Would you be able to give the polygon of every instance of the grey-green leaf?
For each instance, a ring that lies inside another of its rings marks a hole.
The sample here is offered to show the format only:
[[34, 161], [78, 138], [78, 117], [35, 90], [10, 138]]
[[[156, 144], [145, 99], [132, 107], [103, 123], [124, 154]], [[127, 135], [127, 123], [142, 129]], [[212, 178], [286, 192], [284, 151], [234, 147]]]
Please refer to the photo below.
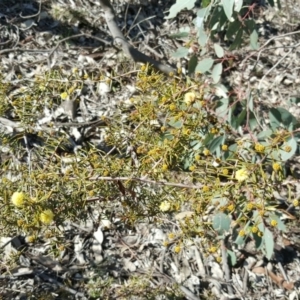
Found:
[[[281, 148], [280, 151], [280, 156], [283, 161], [286, 161], [294, 156], [297, 150], [297, 142], [295, 138], [294, 137], [290, 137], [287, 141], [283, 146], [283, 151]], [[290, 147], [290, 151], [286, 152], [284, 148], [287, 148], [285, 147]]]
[[195, 5], [196, 0], [177, 0], [175, 4], [171, 6], [169, 13], [170, 14], [166, 17], [164, 18], [168, 19], [176, 17], [178, 13], [182, 10], [186, 8], [189, 10], [191, 10]]
[[219, 63], [217, 64], [213, 67], [212, 74], [213, 81], [215, 84], [219, 82], [221, 77], [223, 66], [222, 68], [222, 63]]
[[214, 230], [218, 232], [219, 235], [223, 235], [225, 232], [229, 231], [230, 227], [231, 220], [229, 216], [223, 213], [219, 213], [215, 215], [213, 219], [213, 226]]
[[176, 58], [181, 58], [187, 56], [187, 55], [189, 52], [189, 50], [188, 49], [184, 47], [181, 47], [177, 49], [176, 52], [172, 53], [172, 56]]
[[258, 38], [258, 34], [256, 30], [253, 30], [253, 31], [250, 36], [250, 44], [252, 49], [255, 50], [259, 49]]
[[274, 238], [272, 232], [267, 228], [266, 227], [264, 233], [263, 237], [265, 246], [266, 254], [267, 259], [270, 260], [273, 254], [274, 248]]
[[222, 3], [224, 11], [229, 21], [230, 21], [232, 16], [234, 3], [236, 1], [232, 0], [222, 0]]
[[196, 72], [199, 72], [203, 74], [204, 73], [211, 69], [212, 66], [214, 62], [214, 60], [210, 58], [206, 58], [202, 60], [198, 63], [198, 64], [196, 68]]
[[216, 54], [218, 58], [222, 58], [224, 55], [224, 49], [219, 45], [215, 43], [214, 45], [214, 49]]
[[190, 59], [188, 63], [188, 74], [191, 75], [195, 73], [195, 71], [197, 64], [198, 61], [196, 56], [194, 54]]

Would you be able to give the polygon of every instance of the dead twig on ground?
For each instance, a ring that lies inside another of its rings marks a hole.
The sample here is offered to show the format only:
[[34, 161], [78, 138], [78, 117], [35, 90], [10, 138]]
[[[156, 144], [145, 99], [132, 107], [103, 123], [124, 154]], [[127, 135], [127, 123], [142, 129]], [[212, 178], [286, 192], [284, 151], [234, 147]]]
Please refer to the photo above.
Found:
[[135, 61], [135, 62], [148, 63], [152, 65], [157, 69], [162, 72], [168, 75], [171, 73], [173, 74], [175, 73], [175, 69], [171, 67], [153, 59], [137, 50], [131, 45], [130, 45], [117, 25], [113, 8], [109, 0], [100, 0], [100, 3], [104, 11], [105, 15], [106, 22], [113, 37], [116, 43], [121, 45], [122, 49], [126, 55]]

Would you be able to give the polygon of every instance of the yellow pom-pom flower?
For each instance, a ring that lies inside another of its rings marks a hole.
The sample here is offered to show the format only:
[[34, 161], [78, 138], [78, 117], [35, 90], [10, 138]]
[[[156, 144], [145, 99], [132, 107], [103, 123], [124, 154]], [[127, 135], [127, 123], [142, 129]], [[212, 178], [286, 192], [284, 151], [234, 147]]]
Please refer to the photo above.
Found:
[[60, 95], [62, 100], [66, 100], [69, 96], [67, 92], [62, 92], [64, 93], [60, 93], [62, 94]]
[[224, 144], [222, 146], [222, 150], [225, 151], [229, 150], [228, 149], [228, 145]]
[[237, 171], [235, 175], [235, 177], [239, 182], [246, 181], [244, 180], [248, 179], [249, 175], [249, 172], [245, 169], [241, 169]]
[[185, 104], [189, 106], [190, 105], [195, 101], [195, 94], [193, 92], [189, 92], [185, 94], [184, 97], [184, 102], [187, 103]]
[[279, 163], [275, 162], [276, 163], [273, 163], [272, 167], [275, 172], [279, 171], [281, 169], [281, 165]]
[[22, 207], [24, 203], [25, 196], [23, 192], [14, 192], [11, 198], [11, 202], [17, 207]]
[[277, 221], [273, 219], [272, 221], [271, 219], [271, 223], [270, 221], [271, 226], [275, 227], [279, 224], [278, 223]]
[[171, 206], [170, 202], [168, 201], [163, 201], [160, 205], [159, 207], [162, 212], [165, 212], [170, 210]]
[[210, 155], [210, 151], [208, 149], [204, 149], [203, 152], [204, 155], [206, 156]]
[[45, 224], [47, 225], [51, 223], [53, 220], [54, 216], [53, 212], [49, 209], [44, 211], [40, 214], [40, 221]]

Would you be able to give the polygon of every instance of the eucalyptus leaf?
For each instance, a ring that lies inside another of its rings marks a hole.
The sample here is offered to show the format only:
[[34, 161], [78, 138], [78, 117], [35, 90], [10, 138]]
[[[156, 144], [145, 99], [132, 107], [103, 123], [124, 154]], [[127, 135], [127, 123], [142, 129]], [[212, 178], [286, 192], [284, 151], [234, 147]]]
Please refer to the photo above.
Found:
[[223, 213], [217, 213], [213, 218], [213, 223], [212, 225], [214, 229], [219, 235], [223, 235], [225, 232], [229, 231], [230, 228], [231, 218], [227, 215]]
[[226, 137], [225, 136], [225, 135], [221, 136], [215, 138], [210, 142], [208, 146], [207, 145], [208, 151], [209, 149], [211, 153], [215, 152], [217, 149], [218, 148], [223, 144]]
[[222, 58], [224, 55], [224, 49], [219, 45], [215, 43], [214, 45], [214, 49], [216, 54], [218, 58]]
[[196, 68], [196, 72], [199, 72], [203, 74], [204, 73], [211, 69], [212, 66], [214, 62], [214, 60], [210, 58], [206, 58], [202, 60], [198, 63], [198, 64]]
[[286, 161], [294, 156], [297, 150], [298, 145], [296, 139], [294, 137], [290, 137], [283, 146], [283, 148], [288, 147], [292, 148], [288, 152], [283, 149], [281, 149], [279, 150], [281, 159], [284, 161]]
[[234, 11], [239, 12], [241, 9], [243, 5], [243, 0], [235, 0], [235, 4]]
[[168, 19], [176, 17], [179, 12], [186, 8], [186, 9], [190, 10], [193, 8], [194, 8], [196, 0], [176, 0], [176, 3], [171, 6], [169, 13], [170, 14], [166, 17], [164, 18]]
[[215, 65], [212, 70], [212, 77], [213, 81], [215, 84], [219, 82], [221, 77], [222, 71], [223, 70], [222, 63], [219, 63]]
[[281, 126], [281, 115], [277, 108], [271, 108], [269, 112], [270, 125], [273, 130], [274, 131]]
[[198, 60], [197, 62], [197, 58], [194, 54], [189, 60], [188, 65], [188, 74], [191, 75], [195, 73], [195, 71], [197, 64]]
[[179, 120], [171, 119], [168, 123], [169, 126], [179, 129], [180, 127], [181, 129], [183, 125], [183, 121], [181, 120]]
[[189, 32], [180, 32], [176, 33], [168, 36], [172, 39], [175, 39], [188, 37], [189, 36]]
[[237, 261], [237, 259], [236, 254], [232, 251], [227, 249], [227, 254], [228, 252], [229, 259], [231, 266], [235, 266]]
[[267, 259], [270, 260], [273, 254], [274, 250], [274, 238], [272, 232], [267, 228], [265, 228], [264, 234], [263, 236]]
[[230, 49], [230, 50], [234, 50], [240, 47], [243, 41], [242, 38], [243, 34], [243, 30], [244, 29], [240, 28], [237, 33], [235, 37], [234, 42], [231, 44]]
[[222, 0], [222, 3], [224, 11], [229, 21], [230, 21], [232, 16], [234, 4], [235, 0]]
[[256, 30], [254, 30], [250, 36], [250, 44], [252, 49], [255, 50], [259, 49], [258, 38], [258, 34]]
[[217, 102], [217, 107], [215, 111], [216, 111], [216, 115], [220, 117], [224, 117], [228, 114], [229, 98], [223, 98]]
[[197, 34], [198, 38], [198, 42], [201, 47], [204, 47], [206, 44], [209, 38], [204, 29], [202, 27], [198, 29]]
[[172, 56], [176, 58], [180, 58], [185, 57], [188, 55], [189, 51], [190, 50], [184, 47], [179, 47], [173, 54], [172, 52]]
[[228, 28], [226, 34], [227, 39], [229, 40], [239, 31], [242, 26], [241, 22], [237, 19], [235, 20], [228, 25]]

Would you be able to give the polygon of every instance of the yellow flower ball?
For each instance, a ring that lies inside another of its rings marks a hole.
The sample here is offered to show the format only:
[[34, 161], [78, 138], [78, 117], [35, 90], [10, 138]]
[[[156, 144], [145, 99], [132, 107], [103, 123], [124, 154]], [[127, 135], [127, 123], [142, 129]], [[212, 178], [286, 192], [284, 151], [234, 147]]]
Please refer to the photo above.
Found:
[[280, 170], [281, 169], [281, 165], [278, 163], [273, 163], [272, 167], [275, 172]]
[[217, 252], [218, 248], [217, 250], [217, 247], [213, 246], [209, 248], [209, 252], [213, 253]]
[[187, 103], [185, 104], [189, 106], [190, 105], [194, 102], [195, 98], [195, 94], [193, 92], [189, 92], [185, 94], [184, 97], [184, 102]]
[[171, 206], [170, 202], [168, 201], [163, 201], [160, 205], [159, 207], [162, 212], [165, 212], [170, 210]]
[[296, 207], [299, 206], [299, 202], [298, 199], [294, 199], [293, 201], [293, 205]]
[[44, 211], [40, 214], [40, 221], [45, 224], [47, 225], [51, 223], [53, 220], [54, 216], [53, 212], [49, 209]]
[[239, 236], [242, 237], [244, 237], [246, 233], [245, 232], [244, 230], [240, 230], [239, 232]]
[[163, 164], [162, 169], [164, 171], [168, 170], [168, 165], [167, 164]]
[[196, 168], [194, 165], [191, 165], [189, 168], [189, 170], [193, 172]]
[[228, 145], [224, 144], [223, 146], [222, 144], [222, 149], [223, 151], [227, 151], [228, 149]]
[[204, 155], [206, 156], [210, 155], [210, 151], [208, 149], [204, 149], [203, 152]]
[[174, 251], [175, 253], [179, 253], [181, 251], [181, 247], [178, 245], [174, 247]]
[[274, 220], [271, 220], [270, 224], [272, 225], [270, 226], [276, 227], [278, 223], [277, 221], [273, 219]]
[[23, 192], [14, 192], [11, 198], [11, 202], [17, 207], [22, 207], [24, 203], [25, 196]]
[[248, 179], [249, 175], [249, 172], [245, 169], [241, 169], [237, 171], [235, 175], [235, 177], [239, 182], [246, 181], [244, 180]]
[[252, 233], [257, 233], [258, 231], [258, 227], [254, 226], [251, 228]]
[[64, 92], [60, 94], [62, 100], [66, 100], [69, 96], [67, 92]]
[[265, 148], [265, 146], [261, 144], [255, 144], [255, 150], [258, 152], [262, 152], [260, 153], [264, 152]]
[[207, 186], [203, 186], [202, 189], [203, 192], [209, 192], [210, 190], [211, 189]]
[[227, 175], [229, 174], [229, 170], [227, 169], [223, 169], [222, 172], [222, 174], [226, 176]]

